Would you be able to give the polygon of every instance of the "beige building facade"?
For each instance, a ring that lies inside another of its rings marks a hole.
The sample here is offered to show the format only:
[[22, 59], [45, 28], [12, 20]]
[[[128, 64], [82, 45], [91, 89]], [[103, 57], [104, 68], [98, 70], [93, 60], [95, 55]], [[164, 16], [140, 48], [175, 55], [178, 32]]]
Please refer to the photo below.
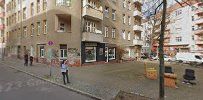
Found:
[[[131, 58], [139, 57], [139, 50], [135, 49], [141, 47], [141, 44], [137, 45], [134, 41], [135, 34], [139, 36], [141, 34], [140, 30], [137, 31], [133, 23], [139, 23], [133, 20], [141, 19], [141, 15], [140, 17], [133, 16], [136, 6], [141, 12], [141, 2], [138, 0], [72, 0], [7, 0], [5, 5], [6, 9], [6, 44], [6, 55], [11, 56], [22, 58], [25, 53], [29, 53], [29, 55], [34, 57], [36, 61], [45, 63], [50, 61], [50, 59], [68, 59], [70, 65], [75, 66], [79, 66], [82, 64], [86, 63], [103, 62], [111, 60], [116, 60], [116, 47], [120, 45], [128, 48], [132, 48], [133, 51], [137, 53], [137, 56], [132, 56]], [[125, 36], [122, 32], [126, 34], [125, 40], [120, 39]], [[127, 31], [130, 33], [130, 39], [128, 39]], [[121, 6], [126, 4], [126, 7]], [[130, 58], [131, 54], [127, 57]], [[127, 30], [125, 32], [121, 30]]]

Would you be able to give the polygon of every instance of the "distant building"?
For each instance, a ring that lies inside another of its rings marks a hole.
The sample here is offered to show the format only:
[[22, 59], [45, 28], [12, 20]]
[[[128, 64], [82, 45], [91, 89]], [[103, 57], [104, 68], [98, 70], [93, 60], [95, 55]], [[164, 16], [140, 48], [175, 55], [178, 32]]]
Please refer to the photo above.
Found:
[[[6, 47], [5, 46], [4, 36], [5, 34], [4, 35], [5, 27], [4, 20], [5, 14], [5, 10], [4, 6], [5, 8], [4, 3], [5, 5], [5, 0], [0, 0], [0, 48]], [[2, 51], [2, 50], [1, 49], [1, 51]]]

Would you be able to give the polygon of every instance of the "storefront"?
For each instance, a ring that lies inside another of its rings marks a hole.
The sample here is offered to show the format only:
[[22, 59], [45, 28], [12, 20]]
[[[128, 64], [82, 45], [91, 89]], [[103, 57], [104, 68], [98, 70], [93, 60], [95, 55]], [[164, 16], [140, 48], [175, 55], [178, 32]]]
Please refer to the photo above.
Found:
[[86, 42], [82, 42], [82, 63], [89, 63], [94, 62], [105, 61], [105, 44], [103, 43]]
[[116, 60], [116, 44], [106, 44], [105, 47], [106, 45], [105, 50], [105, 61], [108, 62], [114, 60]]

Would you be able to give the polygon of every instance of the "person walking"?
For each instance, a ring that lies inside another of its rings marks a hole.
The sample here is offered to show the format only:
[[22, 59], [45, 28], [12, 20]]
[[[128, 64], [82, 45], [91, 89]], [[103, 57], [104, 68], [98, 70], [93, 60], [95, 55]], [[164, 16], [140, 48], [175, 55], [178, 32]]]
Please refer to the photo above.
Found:
[[30, 56], [30, 66], [34, 65], [33, 64], [33, 56]]
[[24, 58], [24, 66], [28, 66], [28, 55], [29, 54], [25, 53]]
[[69, 81], [68, 72], [68, 68], [64, 59], [61, 64], [61, 72], [63, 77], [64, 85], [66, 85], [66, 83], [65, 79], [67, 79], [67, 83], [71, 83]]

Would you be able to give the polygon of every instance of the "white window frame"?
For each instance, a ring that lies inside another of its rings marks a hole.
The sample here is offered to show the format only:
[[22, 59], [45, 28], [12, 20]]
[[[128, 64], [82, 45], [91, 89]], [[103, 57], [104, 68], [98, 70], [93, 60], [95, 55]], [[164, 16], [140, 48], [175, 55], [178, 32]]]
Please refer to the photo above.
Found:
[[122, 30], [122, 36], [124, 40], [126, 39], [126, 35], [125, 30]]
[[105, 27], [105, 33], [104, 37], [108, 37], [108, 27]]
[[105, 7], [104, 14], [106, 18], [109, 18], [109, 7]]
[[[58, 32], [65, 32], [66, 31], [65, 28], [65, 23], [61, 22], [59, 22], [59, 27]], [[63, 23], [64, 26], [62, 26]]]
[[35, 35], [34, 34], [34, 30], [35, 32], [34, 28], [34, 24], [31, 24], [31, 36]]
[[113, 9], [112, 12], [112, 20], [116, 20], [116, 10]]
[[128, 10], [131, 10], [131, 2], [129, 0], [128, 5]]
[[116, 38], [115, 34], [116, 36], [116, 29], [114, 28], [112, 28], [112, 38]]
[[41, 29], [41, 23], [39, 22], [37, 22], [37, 35], [40, 35]]
[[[41, 8], [40, 4], [40, 0], [37, 0], [37, 4], [36, 7], [37, 11], [35, 12], [39, 13], [40, 11], [40, 6]], [[38, 1], [39, 1], [39, 2], [38, 3]]]
[[123, 14], [123, 24], [127, 23], [126, 22], [126, 16], [127, 15]]
[[131, 16], [128, 16], [128, 25], [131, 25]]
[[46, 10], [47, 8], [47, 0], [43, 0], [43, 10]]
[[44, 24], [43, 30], [44, 34], [47, 34], [47, 20], [43, 20], [43, 24]]
[[95, 33], [96, 29], [96, 24], [93, 22], [91, 22], [91, 32]]
[[123, 7], [126, 8], [126, 0], [123, 0]]
[[128, 39], [130, 42], [131, 38], [131, 32], [129, 30], [128, 35]]
[[71, 0], [56, 0], [56, 6], [68, 6], [68, 8], [71, 4]]
[[27, 37], [27, 27], [25, 25], [23, 28], [24, 37]]

